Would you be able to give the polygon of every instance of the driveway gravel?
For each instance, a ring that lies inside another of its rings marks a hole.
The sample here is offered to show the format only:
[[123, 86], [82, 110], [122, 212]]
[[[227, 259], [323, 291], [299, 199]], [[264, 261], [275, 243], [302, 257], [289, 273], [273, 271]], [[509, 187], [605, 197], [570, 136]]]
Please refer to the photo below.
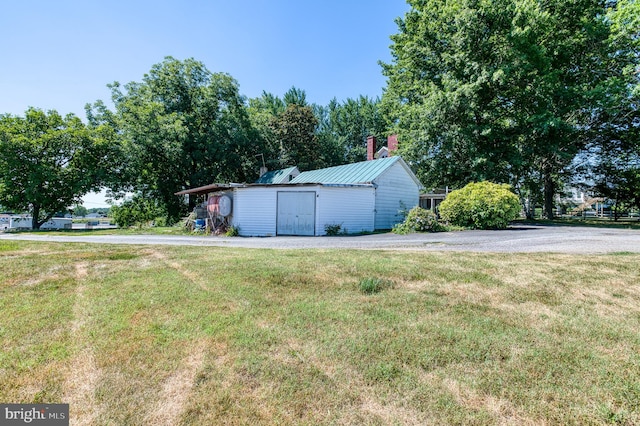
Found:
[[0, 240], [21, 240], [63, 242], [78, 242], [108, 244], [136, 244], [204, 246], [283, 249], [376, 249], [445, 251], [500, 252], [520, 253], [525, 252], [549, 252], [583, 254], [626, 252], [640, 253], [640, 230], [582, 227], [552, 226], [527, 226], [513, 226], [505, 230], [485, 231], [485, 230], [402, 235], [390, 233], [356, 236], [314, 237], [264, 237], [171, 236], [149, 235], [48, 235], [44, 233], [0, 233]]

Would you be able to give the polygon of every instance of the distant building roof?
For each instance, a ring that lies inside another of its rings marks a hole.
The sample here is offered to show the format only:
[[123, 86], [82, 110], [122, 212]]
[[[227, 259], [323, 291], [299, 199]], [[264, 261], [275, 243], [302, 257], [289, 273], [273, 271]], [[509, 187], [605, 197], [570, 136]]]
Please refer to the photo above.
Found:
[[403, 165], [416, 181], [421, 186], [404, 161], [398, 156], [366, 161], [305, 172], [303, 172], [290, 182], [294, 184], [299, 183], [350, 184], [360, 184], [371, 183], [395, 163], [399, 162]]
[[379, 149], [375, 155], [375, 158], [385, 158], [389, 157], [389, 151], [388, 147], [384, 146], [383, 147]]
[[297, 167], [293, 166], [285, 169], [277, 170], [268, 172], [262, 175], [255, 183], [260, 184], [273, 184], [288, 183], [300, 173]]

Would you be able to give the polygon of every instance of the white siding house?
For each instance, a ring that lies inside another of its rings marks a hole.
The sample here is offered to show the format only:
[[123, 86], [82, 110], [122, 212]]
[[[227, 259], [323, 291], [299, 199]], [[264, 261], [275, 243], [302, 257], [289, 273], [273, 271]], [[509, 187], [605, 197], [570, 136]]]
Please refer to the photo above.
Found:
[[233, 189], [233, 210], [231, 224], [238, 229], [241, 236], [303, 235], [310, 236], [325, 235], [325, 225], [340, 225], [341, 229], [350, 233], [369, 232], [374, 230], [374, 215], [375, 193], [372, 185], [349, 185], [336, 186], [315, 184], [252, 185]]
[[[232, 225], [239, 229], [240, 235], [247, 236], [276, 236], [275, 222], [277, 203], [277, 199], [274, 192], [275, 188], [269, 188], [261, 186], [254, 187], [234, 188], [233, 192]], [[268, 219], [273, 217], [273, 221]]]
[[[403, 213], [419, 204], [419, 192], [422, 187], [420, 182], [400, 156], [390, 157], [367, 161], [306, 172], [303, 172], [291, 181], [292, 184], [304, 183], [341, 184], [364, 184], [373, 185], [375, 192], [374, 221], [374, 229], [390, 229], [396, 224], [403, 220]], [[358, 211], [358, 207], [353, 205], [344, 209], [345, 215], [349, 210], [353, 213]]]
[[319, 199], [318, 218], [316, 230], [316, 235], [325, 235], [325, 225], [340, 225], [342, 232], [351, 233], [372, 232], [375, 228], [375, 188], [371, 185], [337, 186], [328, 186], [323, 186]]
[[[418, 204], [421, 184], [401, 157], [390, 157], [299, 173], [290, 169], [272, 172], [272, 176], [255, 184], [211, 185], [180, 192], [176, 195], [224, 193], [232, 197], [231, 214], [225, 218], [229, 224], [237, 228], [240, 236], [261, 236], [294, 235], [320, 236], [326, 234], [325, 226], [339, 225], [342, 232], [349, 233], [370, 232], [379, 229], [390, 229], [405, 218], [402, 214]], [[282, 176], [287, 177], [276, 184], [272, 179]]]
[[[409, 169], [407, 165], [402, 161], [384, 171], [379, 177], [374, 180], [376, 187], [376, 206], [375, 229], [390, 229], [396, 224], [404, 220], [404, 214], [410, 209], [419, 204], [419, 193], [421, 184]], [[400, 157], [390, 157], [392, 160]]]

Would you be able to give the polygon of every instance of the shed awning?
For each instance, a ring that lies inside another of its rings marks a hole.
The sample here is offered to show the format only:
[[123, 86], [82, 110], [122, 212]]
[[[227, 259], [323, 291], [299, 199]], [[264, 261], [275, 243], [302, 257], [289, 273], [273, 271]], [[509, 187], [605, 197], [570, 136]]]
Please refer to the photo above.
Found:
[[206, 194], [220, 190], [225, 190], [229, 189], [233, 187], [244, 186], [241, 184], [229, 184], [215, 183], [199, 187], [183, 190], [175, 193], [175, 195], [192, 195], [190, 194], [197, 195]]

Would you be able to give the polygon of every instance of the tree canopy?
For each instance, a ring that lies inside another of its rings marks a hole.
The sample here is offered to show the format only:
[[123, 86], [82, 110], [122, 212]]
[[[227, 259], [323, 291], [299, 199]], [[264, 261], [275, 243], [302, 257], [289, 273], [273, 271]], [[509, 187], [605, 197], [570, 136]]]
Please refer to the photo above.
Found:
[[382, 140], [386, 135], [387, 125], [380, 109], [380, 101], [361, 96], [356, 99], [349, 98], [342, 102], [333, 99], [325, 106], [307, 103], [304, 90], [293, 87], [282, 98], [266, 92], [259, 98], [249, 100], [249, 113], [253, 124], [262, 138], [265, 163], [270, 168], [297, 165], [304, 170], [321, 167], [339, 165], [366, 160], [366, 151], [367, 137], [372, 135]]
[[[412, 9], [399, 21], [399, 33], [392, 37], [392, 63], [383, 65], [383, 72], [388, 78], [388, 86], [383, 97], [384, 108], [399, 137], [402, 151], [427, 186], [462, 186], [468, 182], [488, 179], [511, 183], [523, 198], [543, 198], [546, 216], [551, 217], [554, 198], [572, 166], [575, 156], [587, 146], [598, 107], [611, 93], [611, 75], [622, 76], [629, 62], [615, 60], [620, 54], [620, 44], [611, 39], [613, 23], [608, 16], [625, 2], [586, 0], [570, 2], [555, 0], [543, 2], [531, 0], [409, 0]], [[618, 24], [629, 31], [627, 22], [619, 20]]]
[[[398, 134], [401, 152], [426, 187], [462, 187], [471, 181], [509, 182], [530, 215], [532, 206], [543, 203], [545, 215], [551, 218], [555, 199], [566, 183], [575, 183], [579, 170], [582, 184], [623, 208], [640, 205], [640, 60], [640, 1], [631, 0], [408, 0], [411, 9], [398, 21], [398, 33], [392, 36], [392, 61], [381, 68], [388, 81], [381, 100], [362, 96], [320, 105], [309, 103], [304, 89], [292, 87], [281, 97], [267, 92], [249, 101], [239, 93], [238, 82], [226, 73], [212, 73], [200, 61], [167, 57], [136, 82], [109, 84], [115, 109], [111, 112], [101, 100], [87, 107], [87, 126], [75, 117], [29, 109], [25, 118], [1, 116], [0, 204], [7, 208], [33, 211], [39, 221], [78, 202], [84, 193], [104, 186], [120, 193], [131, 192], [148, 199], [173, 222], [188, 210], [175, 192], [215, 182], [253, 182], [263, 161], [271, 169], [295, 165], [305, 170], [366, 160], [367, 136], [376, 136], [380, 141], [393, 132]], [[59, 185], [65, 188], [65, 195], [57, 193]]]
[[239, 93], [237, 82], [229, 74], [211, 72], [201, 63], [192, 59], [181, 61], [168, 57], [163, 62], [153, 66], [140, 82], [130, 82], [123, 87], [117, 82], [110, 85], [116, 110], [115, 115], [117, 125], [123, 136], [131, 159], [130, 189], [158, 200], [165, 206], [169, 220], [176, 220], [184, 211], [184, 207], [174, 193], [184, 188], [203, 185], [214, 182], [251, 180], [257, 176], [256, 143], [259, 139], [250, 123], [244, 99]]
[[281, 151], [280, 159], [282, 166], [296, 165], [302, 170], [311, 170], [324, 166], [323, 153], [315, 132], [318, 121], [311, 108], [307, 106], [303, 106], [296, 104], [290, 104], [283, 113], [279, 114], [271, 123], [272, 131], [279, 146]]
[[379, 105], [379, 99], [371, 99], [367, 97], [361, 96], [357, 99], [349, 98], [341, 103], [334, 99], [328, 104], [328, 132], [334, 140], [334, 142], [339, 148], [336, 164], [344, 164], [362, 161], [366, 160], [366, 149], [368, 136], [374, 136], [381, 141], [387, 136], [387, 125]]
[[640, 209], [640, 40], [640, 2], [628, 0], [618, 2], [617, 7], [610, 9], [607, 18], [611, 23], [610, 44], [617, 47], [608, 58], [607, 67], [609, 71], [606, 80], [606, 96], [601, 97], [598, 107], [593, 114], [590, 128], [591, 132], [586, 150], [580, 158], [581, 169], [586, 172], [581, 183], [586, 186], [592, 186], [595, 194], [607, 198], [615, 212], [635, 207]]
[[0, 116], [0, 202], [4, 207], [18, 211], [27, 211], [32, 215], [32, 228], [37, 229], [54, 215], [81, 201], [82, 196], [103, 186], [116, 167], [118, 147], [114, 143], [111, 129], [99, 126], [90, 130], [79, 118], [71, 114], [63, 117], [55, 111], [44, 112], [30, 107], [26, 112], [24, 117], [5, 115]]

